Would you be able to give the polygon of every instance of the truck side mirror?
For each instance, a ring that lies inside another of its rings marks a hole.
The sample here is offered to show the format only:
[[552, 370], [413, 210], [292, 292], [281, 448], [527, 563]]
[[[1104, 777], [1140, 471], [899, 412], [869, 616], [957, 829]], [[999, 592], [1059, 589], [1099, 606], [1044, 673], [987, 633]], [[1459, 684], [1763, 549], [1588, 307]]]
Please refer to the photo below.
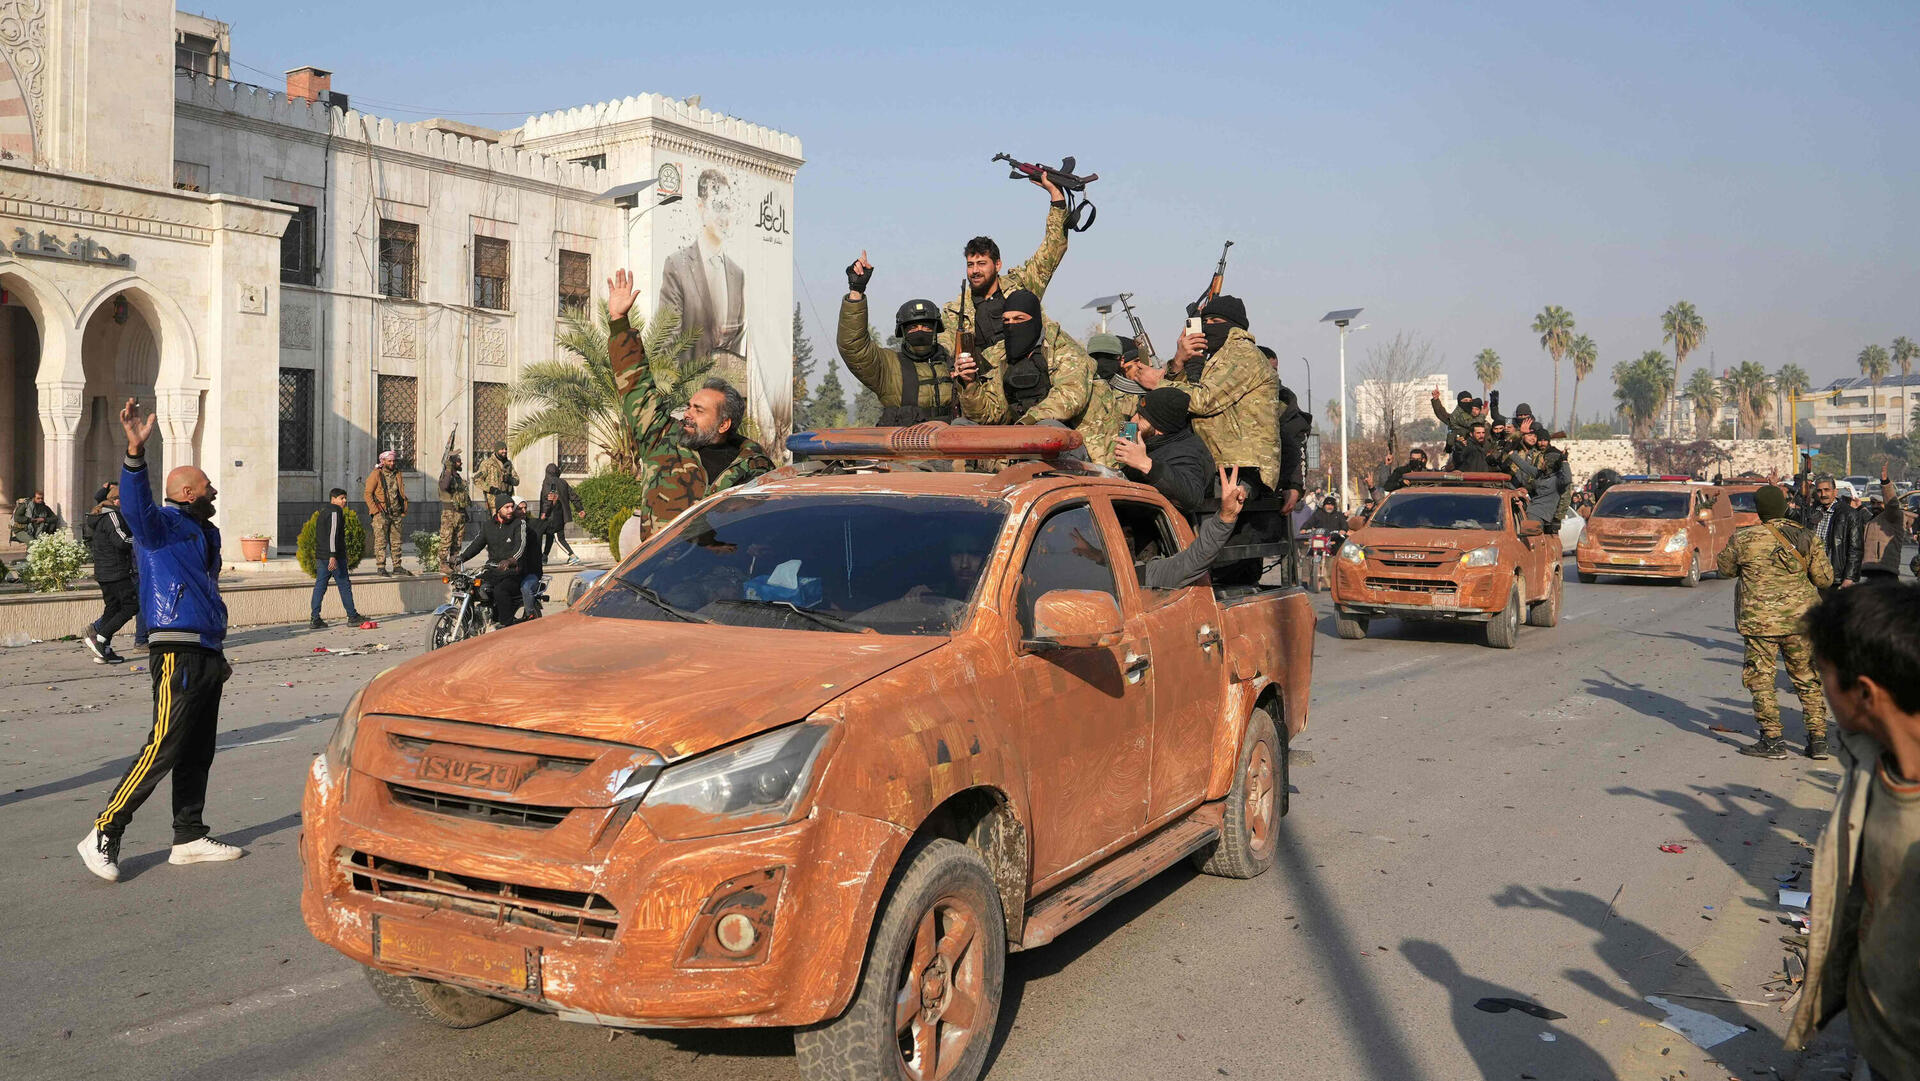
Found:
[[1518, 528], [1518, 535], [1522, 537], [1542, 536], [1544, 529], [1543, 523], [1529, 519], [1521, 522]]
[[1349, 517], [1348, 524], [1349, 530], [1356, 530], [1365, 526], [1367, 521], [1367, 515], [1363, 513], [1357, 513]]
[[1116, 600], [1109, 594], [1100, 591], [1060, 589], [1047, 592], [1036, 601], [1033, 612], [1033, 634], [1023, 644], [1043, 648], [1103, 648], [1116, 644], [1124, 632], [1124, 622]]
[[609, 572], [603, 570], [584, 570], [576, 573], [568, 587], [566, 599], [566, 605], [570, 608], [601, 578]]

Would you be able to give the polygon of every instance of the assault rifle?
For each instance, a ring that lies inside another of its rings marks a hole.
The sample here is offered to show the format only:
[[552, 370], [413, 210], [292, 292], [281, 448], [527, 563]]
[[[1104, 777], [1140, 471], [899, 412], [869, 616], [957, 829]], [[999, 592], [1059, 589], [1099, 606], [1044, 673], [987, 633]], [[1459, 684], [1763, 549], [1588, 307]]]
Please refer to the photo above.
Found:
[[1210, 283], [1197, 302], [1198, 307], [1203, 311], [1209, 302], [1221, 295], [1224, 284], [1224, 274], [1227, 261], [1228, 250], [1232, 247], [1234, 242], [1229, 239], [1225, 244]]
[[[1083, 232], [1090, 228], [1097, 216], [1097, 209], [1084, 195], [1086, 186], [1100, 178], [1097, 173], [1080, 176], [1075, 174], [1076, 160], [1073, 156], [1064, 157], [1059, 168], [1018, 161], [1006, 153], [998, 153], [990, 160], [1008, 162], [1010, 169], [1009, 178], [1035, 180], [1043, 176], [1062, 192], [1067, 204], [1067, 228], [1076, 232]], [[1085, 220], [1080, 220], [1084, 210]]]
[[[964, 276], [956, 311], [955, 342], [952, 355], [957, 359], [960, 355], [972, 352], [966, 326], [966, 316], [970, 300], [971, 288], [970, 282]], [[975, 358], [977, 364], [979, 358]]]
[[454, 452], [458, 427], [456, 422], [452, 427], [449, 433], [442, 457], [443, 467]]
[[1129, 303], [1132, 294], [1122, 293], [1119, 298], [1125, 313], [1132, 327], [1141, 359], [1151, 366], [1157, 366], [1155, 354], [1145, 327]]

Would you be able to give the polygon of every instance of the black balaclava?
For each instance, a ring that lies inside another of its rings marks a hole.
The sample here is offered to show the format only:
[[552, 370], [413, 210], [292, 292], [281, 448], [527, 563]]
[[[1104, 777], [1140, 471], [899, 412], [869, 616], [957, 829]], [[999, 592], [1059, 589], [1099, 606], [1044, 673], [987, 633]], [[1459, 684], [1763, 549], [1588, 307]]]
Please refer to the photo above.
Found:
[[1097, 378], [1104, 380], [1109, 379], [1120, 373], [1122, 357], [1117, 354], [1094, 353], [1089, 355], [1095, 362]]
[[911, 357], [918, 358], [929, 356], [933, 353], [937, 337], [936, 333], [929, 329], [908, 330], [902, 337], [903, 351]]
[[1004, 333], [1007, 361], [1011, 362], [1027, 357], [1039, 346], [1044, 330], [1040, 300], [1033, 292], [1023, 289], [1016, 289], [1005, 296], [1005, 311], [1025, 313], [1032, 317], [1027, 321], [1016, 325], [1011, 323], [1004, 324]]
[[1216, 353], [1224, 346], [1231, 331], [1235, 327], [1245, 330], [1250, 328], [1244, 304], [1239, 298], [1227, 295], [1221, 295], [1208, 302], [1202, 312], [1203, 320], [1217, 318], [1224, 319], [1222, 323], [1203, 322], [1203, 331], [1206, 337], [1209, 354]]

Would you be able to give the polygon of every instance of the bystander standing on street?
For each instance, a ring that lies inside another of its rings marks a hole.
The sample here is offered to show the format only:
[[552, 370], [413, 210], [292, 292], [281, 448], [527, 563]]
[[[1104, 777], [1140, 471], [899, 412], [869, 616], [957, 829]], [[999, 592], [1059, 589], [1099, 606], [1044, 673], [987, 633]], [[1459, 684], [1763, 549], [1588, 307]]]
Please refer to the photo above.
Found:
[[1786, 1040], [1788, 1048], [1801, 1048], [1844, 1008], [1850, 1032], [1875, 1081], [1920, 1080], [1920, 899], [1920, 586], [1880, 581], [1837, 592], [1808, 615], [1813, 650], [1839, 730], [1839, 755], [1845, 769], [1829, 821], [1816, 844], [1808, 967], [1800, 1002]]
[[316, 579], [310, 606], [310, 628], [323, 630], [327, 625], [320, 614], [329, 581], [336, 583], [349, 625], [359, 625], [367, 622], [357, 609], [350, 584], [351, 561], [347, 549], [345, 519], [348, 492], [336, 487], [329, 493], [329, 503], [322, 516], [316, 532], [314, 558]]
[[364, 496], [370, 513], [370, 526], [373, 531], [376, 571], [383, 576], [412, 574], [403, 565], [404, 521], [408, 504], [403, 475], [399, 469], [395, 452], [389, 450], [381, 453], [378, 465], [367, 478]]
[[1802, 620], [1819, 599], [1818, 591], [1833, 586], [1835, 574], [1824, 547], [1810, 529], [1788, 521], [1786, 494], [1774, 485], [1757, 489], [1754, 497], [1760, 523], [1739, 529], [1717, 558], [1719, 576], [1739, 579], [1735, 594], [1736, 628], [1744, 640], [1742, 682], [1752, 695], [1759, 739], [1739, 751], [1746, 756], [1787, 759], [1776, 691], [1778, 658], [1784, 657], [1789, 677], [1801, 702], [1810, 759], [1828, 759], [1825, 704]]
[[558, 464], [548, 464], [546, 468], [540, 497], [539, 512], [543, 525], [542, 557], [544, 562], [556, 542], [567, 551], [569, 565], [578, 565], [582, 562], [564, 537], [565, 527], [582, 508], [581, 500], [562, 475]]
[[212, 839], [203, 818], [223, 687], [232, 672], [224, 654], [228, 612], [219, 592], [220, 533], [211, 523], [217, 491], [204, 472], [193, 466], [177, 466], [167, 475], [165, 507], [154, 505], [143, 450], [155, 427], [155, 414], [142, 415], [136, 400], [128, 399], [119, 416], [127, 442], [119, 489], [154, 618], [149, 628], [153, 706], [152, 725], [147, 739], [86, 837], [76, 846], [88, 871], [106, 880], [118, 881], [120, 842], [133, 815], [167, 773], [172, 772], [173, 843], [168, 862], [176, 865], [234, 860], [246, 854], [242, 848]]

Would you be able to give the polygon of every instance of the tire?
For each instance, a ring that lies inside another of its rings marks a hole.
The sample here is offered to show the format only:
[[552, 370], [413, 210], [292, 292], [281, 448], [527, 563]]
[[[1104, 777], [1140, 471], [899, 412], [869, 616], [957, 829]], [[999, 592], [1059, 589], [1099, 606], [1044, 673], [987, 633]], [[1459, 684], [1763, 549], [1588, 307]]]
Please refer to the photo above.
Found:
[[1204, 874], [1236, 879], [1251, 879], [1266, 871], [1274, 860], [1280, 833], [1280, 823], [1288, 809], [1288, 742], [1267, 705], [1251, 714], [1236, 767], [1235, 779], [1226, 798], [1221, 840], [1209, 849], [1196, 853], [1191, 859]]
[[1557, 574], [1548, 590], [1548, 598], [1531, 606], [1528, 611], [1526, 622], [1531, 626], [1549, 628], [1556, 626], [1559, 620], [1564, 590], [1564, 577]]
[[434, 612], [427, 627], [425, 647], [428, 652], [449, 644], [454, 638], [458, 611], [450, 607]]
[[[936, 839], [908, 852], [905, 870], [885, 900], [852, 1001], [840, 1018], [793, 1033], [799, 1072], [808, 1081], [935, 1081], [974, 1081], [982, 1074], [996, 1026], [1004, 982], [1007, 941], [1001, 900], [987, 864], [976, 851], [952, 840]], [[949, 957], [939, 949], [971, 923], [969, 939]], [[965, 1025], [953, 1020], [963, 987], [972, 1002]], [[922, 1002], [899, 1022], [901, 1000]], [[935, 988], [939, 1004], [924, 1005]]]
[[1688, 573], [1677, 581], [1682, 588], [1693, 588], [1697, 586], [1700, 580], [1699, 556], [1697, 551], [1690, 556]]
[[1583, 584], [1594, 584], [1598, 579], [1598, 574], [1584, 571], [1576, 571], [1576, 576], [1578, 581]]
[[1336, 632], [1341, 639], [1357, 640], [1366, 638], [1369, 623], [1368, 617], [1348, 614], [1336, 609]]
[[384, 1003], [399, 1013], [415, 1020], [453, 1029], [471, 1029], [498, 1019], [519, 1009], [519, 1005], [472, 991], [435, 981], [387, 973], [369, 967], [365, 972], [370, 985]]
[[1485, 640], [1487, 645], [1494, 648], [1511, 649], [1515, 647], [1521, 618], [1520, 611], [1521, 605], [1519, 589], [1517, 583], [1510, 593], [1508, 602], [1501, 612], [1485, 625]]

